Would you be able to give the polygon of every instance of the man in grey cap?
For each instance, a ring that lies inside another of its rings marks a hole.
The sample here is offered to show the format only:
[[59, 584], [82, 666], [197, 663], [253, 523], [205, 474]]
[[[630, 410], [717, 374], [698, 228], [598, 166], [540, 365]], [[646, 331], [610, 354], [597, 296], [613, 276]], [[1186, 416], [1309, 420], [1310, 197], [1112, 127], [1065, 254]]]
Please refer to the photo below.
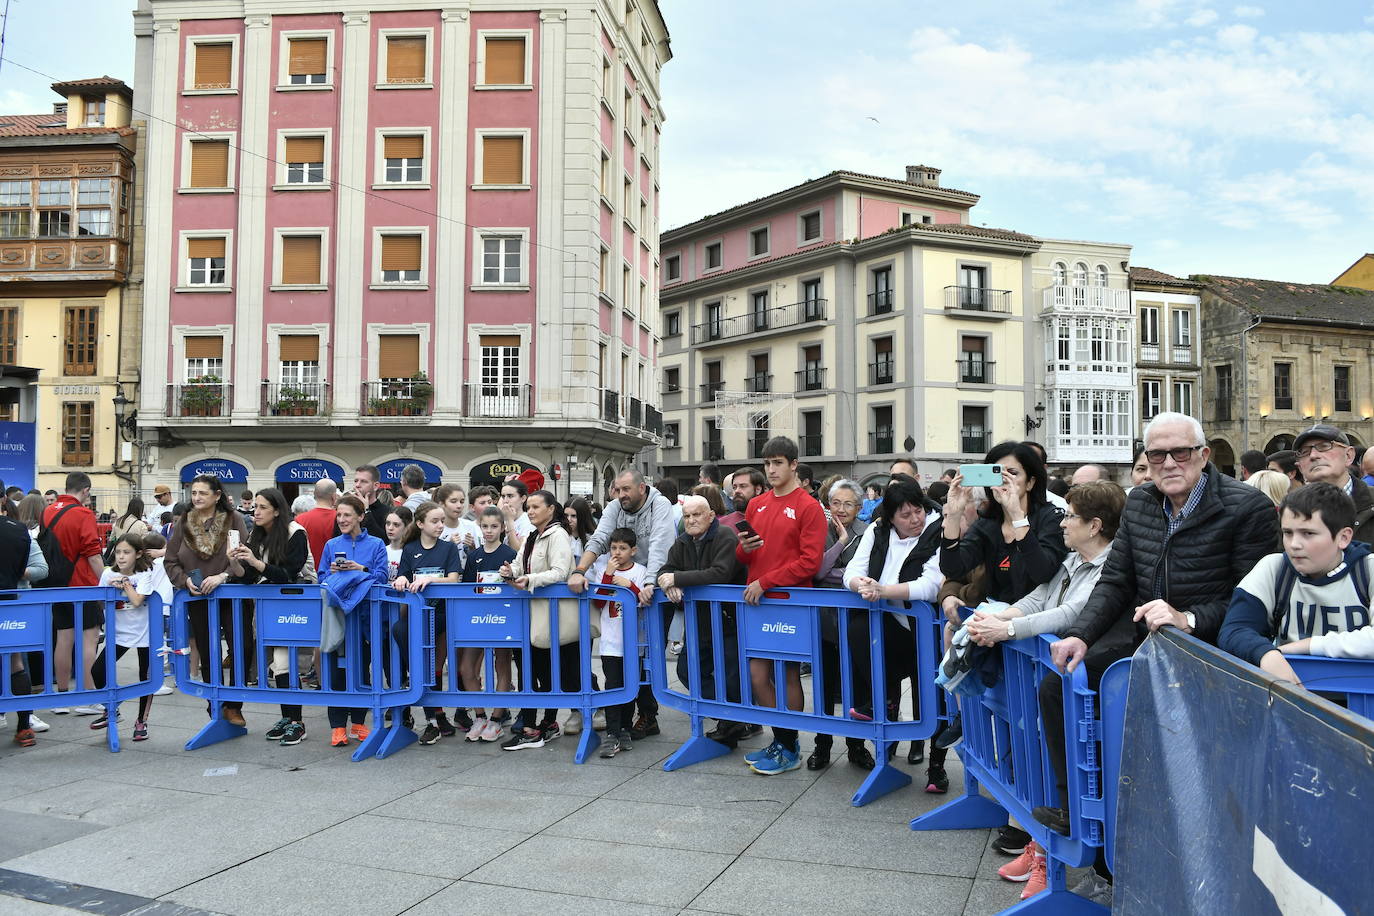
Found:
[[1340, 488], [1353, 499], [1356, 508], [1354, 540], [1374, 544], [1374, 493], [1357, 473], [1351, 473], [1355, 452], [1346, 435], [1334, 426], [1318, 424], [1300, 433], [1294, 442], [1298, 468], [1306, 482], [1325, 482]]

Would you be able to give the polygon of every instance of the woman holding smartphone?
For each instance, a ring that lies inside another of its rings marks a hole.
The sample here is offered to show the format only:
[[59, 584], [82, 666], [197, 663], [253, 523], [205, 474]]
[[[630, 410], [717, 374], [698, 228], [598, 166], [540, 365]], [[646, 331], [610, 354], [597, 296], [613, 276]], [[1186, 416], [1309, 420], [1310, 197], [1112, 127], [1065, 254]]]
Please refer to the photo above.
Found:
[[[188, 590], [195, 598], [187, 607], [192, 636], [199, 653], [200, 674], [204, 682], [212, 683], [211, 672], [222, 663], [220, 638], [226, 642], [231, 660], [241, 656], [244, 679], [251, 680], [254, 643], [252, 611], [241, 607], [239, 614], [244, 645], [236, 656], [233, 603], [227, 600], [218, 601], [219, 633], [210, 634], [209, 597], [218, 587], [243, 574], [243, 567], [229, 555], [246, 538], [243, 518], [232, 506], [220, 480], [212, 475], [200, 475], [193, 479], [190, 489], [190, 508], [173, 530], [164, 559], [165, 572], [175, 588]], [[225, 721], [240, 727], [246, 726], [240, 702], [223, 702], [222, 713]], [[231, 682], [237, 681], [237, 666], [230, 664], [228, 676]]]

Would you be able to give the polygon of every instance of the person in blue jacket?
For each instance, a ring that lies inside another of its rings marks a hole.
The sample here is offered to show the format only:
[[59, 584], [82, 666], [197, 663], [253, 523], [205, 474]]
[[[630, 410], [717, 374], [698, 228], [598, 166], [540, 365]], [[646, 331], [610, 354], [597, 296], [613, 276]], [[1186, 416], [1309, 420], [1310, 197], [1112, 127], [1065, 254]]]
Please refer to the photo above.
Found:
[[[347, 614], [368, 605], [368, 594], [373, 586], [388, 584], [388, 556], [385, 542], [365, 531], [361, 525], [367, 509], [358, 498], [350, 495], [340, 499], [335, 513], [340, 535], [327, 541], [319, 561], [319, 581], [326, 591], [328, 603]], [[369, 736], [369, 730], [365, 723], [367, 709], [329, 706], [327, 710], [331, 734], [331, 747], [347, 746], [350, 736], [361, 743]], [[334, 663], [328, 669], [329, 687], [334, 690], [346, 690], [346, 677], [341, 667]], [[332, 645], [322, 645], [323, 651], [343, 653], [342, 640]], [[366, 643], [359, 651], [367, 652]]]

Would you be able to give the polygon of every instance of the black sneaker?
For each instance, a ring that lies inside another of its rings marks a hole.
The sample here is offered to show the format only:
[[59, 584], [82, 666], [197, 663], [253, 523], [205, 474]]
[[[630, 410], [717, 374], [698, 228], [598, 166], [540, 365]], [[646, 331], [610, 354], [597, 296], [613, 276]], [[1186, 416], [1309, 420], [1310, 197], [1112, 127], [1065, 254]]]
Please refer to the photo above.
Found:
[[1005, 855], [1018, 856], [1023, 854], [1026, 846], [1031, 840], [1031, 836], [1026, 832], [1010, 825], [1004, 825], [998, 829], [998, 834], [991, 844], [994, 850]]
[[660, 729], [655, 717], [646, 718], [640, 716], [629, 730], [629, 733], [634, 740], [641, 740], [646, 737], [660, 734]]
[[943, 767], [933, 765], [927, 768], [925, 792], [932, 794], [946, 794], [949, 786], [949, 780]]
[[444, 737], [451, 737], [455, 735], [457, 730], [447, 717], [445, 713], [439, 711], [434, 720], [437, 725], [439, 733]]
[[539, 729], [542, 738], [542, 742], [546, 743], [561, 738], [563, 733], [557, 720], [543, 725]]
[[402, 723], [405, 728], [414, 730], [415, 722], [411, 709], [408, 707], [403, 711]]
[[265, 739], [269, 741], [279, 741], [284, 737], [287, 726], [291, 724], [291, 720], [287, 718], [283, 717], [265, 733]]
[[628, 751], [633, 749], [633, 736], [629, 730], [622, 730], [618, 737], [620, 745], [622, 750]]
[[764, 729], [762, 725], [750, 723], [745, 723], [743, 732], [741, 736], [741, 740], [751, 738], [762, 733]]
[[544, 746], [545, 742], [543, 731], [532, 735], [526, 733], [523, 729], [519, 729], [511, 738], [502, 744], [502, 749], [508, 751], [515, 751], [530, 748], [539, 748]]
[[466, 732], [472, 728], [473, 720], [468, 710], [461, 708], [455, 708], [453, 719], [456, 728]]
[[877, 766], [873, 756], [867, 746], [855, 748], [847, 748], [847, 757], [850, 764], [867, 771], [873, 770]]
[[1035, 820], [1057, 833], [1066, 836], [1070, 835], [1071, 829], [1068, 812], [1062, 808], [1046, 806], [1038, 806], [1033, 809], [1032, 814]]
[[321, 689], [320, 679], [317, 670], [313, 669], [305, 673], [300, 676], [301, 686], [306, 689], [312, 689], [317, 690]]
[[305, 726], [299, 722], [289, 722], [285, 729], [282, 737], [279, 743], [282, 746], [293, 746], [298, 744], [305, 740], [307, 736]]
[[963, 741], [962, 722], [962, 715], [957, 715], [933, 739], [932, 744], [934, 748], [945, 750], [959, 745]]
[[[426, 726], [419, 738], [419, 743], [423, 745], [434, 745], [443, 736], [443, 732], [435, 723], [431, 721]], [[454, 733], [450, 730], [450, 734]]]
[[599, 757], [603, 759], [608, 759], [612, 758], [623, 749], [619, 737], [609, 731], [603, 737], [599, 753]]
[[747, 726], [741, 723], [725, 720], [719, 720], [716, 728], [704, 736], [709, 739], [733, 748], [743, 738], [747, 735]]

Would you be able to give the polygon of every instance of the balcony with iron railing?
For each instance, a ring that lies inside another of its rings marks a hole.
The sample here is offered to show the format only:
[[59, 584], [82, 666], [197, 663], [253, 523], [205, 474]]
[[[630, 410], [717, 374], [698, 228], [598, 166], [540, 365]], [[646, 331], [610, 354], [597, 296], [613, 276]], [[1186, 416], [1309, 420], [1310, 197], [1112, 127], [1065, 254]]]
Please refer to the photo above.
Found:
[[1170, 353], [1171, 362], [1177, 364], [1192, 364], [1194, 361], [1194, 347], [1190, 344], [1173, 343]]
[[301, 383], [285, 384], [262, 382], [260, 415], [264, 417], [324, 417], [330, 414], [330, 386], [326, 383]]
[[812, 435], [801, 435], [798, 440], [799, 452], [802, 457], [816, 457], [822, 455], [822, 437], [819, 433]]
[[961, 359], [956, 361], [959, 384], [993, 384], [995, 362], [978, 359]]
[[364, 417], [428, 417], [432, 410], [433, 386], [426, 378], [386, 379], [366, 381], [362, 385], [360, 415]]
[[476, 419], [502, 419], [525, 418], [532, 416], [532, 386], [527, 384], [509, 383], [470, 383], [465, 386], [464, 417]]
[[166, 417], [179, 419], [197, 419], [228, 418], [232, 408], [233, 386], [214, 376], [205, 376], [191, 379], [184, 384], [167, 386]]
[[1129, 290], [1102, 287], [1069, 285], [1060, 284], [1046, 288], [1043, 292], [1042, 305], [1044, 310], [1070, 311], [1088, 313], [1111, 313], [1129, 315], [1132, 311]]
[[895, 380], [895, 359], [880, 359], [869, 364], [869, 386], [893, 384]]
[[717, 380], [703, 382], [700, 387], [701, 391], [701, 400], [708, 403], [713, 402], [717, 394], [724, 390], [725, 381]]
[[720, 461], [724, 460], [724, 452], [723, 443], [719, 440], [708, 440], [704, 443], [703, 452], [706, 461]]
[[1004, 320], [1011, 314], [1012, 292], [1008, 290], [1002, 290], [971, 286], [954, 285], [945, 287], [945, 311], [957, 314], [962, 317], [992, 320]]
[[765, 393], [771, 391], [771, 373], [756, 373], [746, 377], [746, 383], [747, 391], [754, 393]]
[[895, 298], [894, 290], [890, 289], [881, 289], [867, 295], [869, 316], [887, 314], [893, 311]]
[[795, 303], [752, 312], [746, 315], [714, 318], [692, 327], [692, 344], [699, 345], [761, 332], [783, 329], [825, 320], [827, 299], [810, 299]]
[[619, 423], [619, 396], [618, 392], [607, 389], [602, 389], [602, 419], [607, 422], [614, 423]]
[[769, 430], [756, 428], [749, 433], [749, 440], [750, 456], [755, 459], [762, 459], [765, 446], [770, 437], [768, 431]]
[[628, 401], [627, 425], [638, 430], [643, 427], [643, 406], [641, 401], [637, 398], [630, 398]]
[[664, 427], [662, 417], [662, 413], [658, 408], [647, 405], [645, 407], [645, 420], [644, 429], [654, 435], [659, 436], [663, 435], [664, 431]]
[[869, 454], [890, 454], [894, 452], [894, 435], [891, 427], [879, 427], [869, 433]]
[[821, 367], [811, 367], [796, 371], [796, 392], [823, 390], [825, 383], [826, 369]]
[[1159, 363], [1161, 360], [1161, 355], [1162, 349], [1158, 343], [1146, 343], [1142, 342], [1139, 347], [1139, 361], [1149, 363]]
[[967, 454], [985, 454], [991, 447], [991, 431], [978, 427], [963, 427], [960, 431], [960, 452]]

